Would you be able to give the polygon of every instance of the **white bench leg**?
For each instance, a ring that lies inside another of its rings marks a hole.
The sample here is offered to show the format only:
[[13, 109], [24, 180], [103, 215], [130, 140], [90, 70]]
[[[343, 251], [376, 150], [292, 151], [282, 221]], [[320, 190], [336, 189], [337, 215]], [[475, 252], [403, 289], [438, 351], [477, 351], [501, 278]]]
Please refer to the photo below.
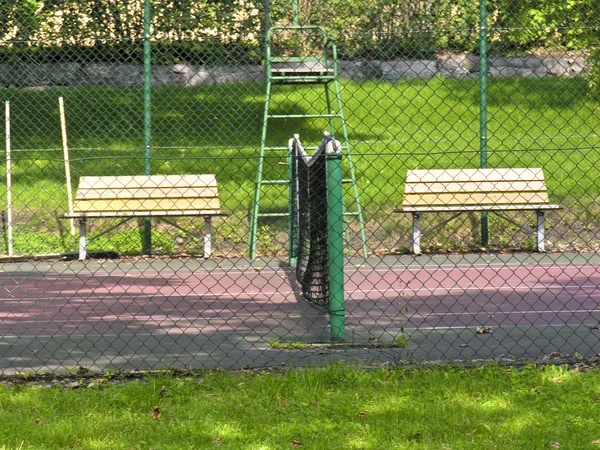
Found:
[[84, 261], [86, 258], [87, 254], [86, 231], [86, 219], [82, 217], [79, 221], [79, 229], [80, 233], [79, 240], [79, 260]]
[[536, 211], [537, 217], [537, 248], [538, 252], [545, 252], [545, 243], [544, 245], [545, 238], [544, 215], [544, 211]]
[[421, 236], [421, 232], [419, 223], [420, 215], [418, 214], [413, 214], [413, 252], [416, 256], [417, 255], [421, 254], [420, 242]]
[[210, 258], [212, 250], [212, 246], [211, 225], [211, 216], [205, 216], [204, 219], [205, 223], [204, 240], [204, 258]]

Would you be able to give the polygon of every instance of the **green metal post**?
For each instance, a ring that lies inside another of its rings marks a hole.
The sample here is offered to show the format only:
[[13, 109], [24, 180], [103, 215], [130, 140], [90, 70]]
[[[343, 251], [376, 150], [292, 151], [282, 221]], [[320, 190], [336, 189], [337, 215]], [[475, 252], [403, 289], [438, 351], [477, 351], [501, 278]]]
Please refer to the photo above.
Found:
[[[359, 223], [361, 237], [363, 258], [368, 258], [368, 252], [366, 244], [366, 239], [364, 219], [362, 212], [362, 206], [360, 201], [354, 166], [351, 154], [350, 142], [348, 136], [345, 117], [344, 117], [342, 101], [340, 94], [341, 91], [338, 79], [337, 56], [337, 48], [334, 44], [332, 48], [333, 53], [332, 57], [334, 62], [334, 86], [339, 117], [340, 117], [344, 142], [343, 141], [343, 146], [346, 150], [350, 179], [352, 184], [352, 188], [356, 206], [356, 210], [355, 215], [357, 216]], [[335, 135], [332, 130], [331, 134], [335, 139]]]
[[[144, 85], [143, 89], [144, 97], [144, 174], [151, 175], [151, 144], [152, 138], [151, 119], [151, 107], [152, 103], [151, 94], [151, 37], [150, 33], [151, 25], [151, 5], [150, 0], [144, 0], [144, 46], [143, 50], [144, 60]], [[149, 255], [152, 251], [152, 247], [151, 232], [152, 226], [150, 218], [144, 218], [143, 244], [143, 254]]]
[[[487, 43], [487, 9], [486, 0], [480, 0], [480, 37], [479, 35], [480, 53], [479, 61], [480, 67], [480, 75], [479, 79], [480, 85], [480, 168], [487, 168], [487, 153], [488, 149], [487, 132], [487, 68], [488, 64]], [[482, 246], [488, 246], [488, 212], [481, 212], [481, 238]]]
[[342, 162], [342, 156], [341, 152], [327, 154], [327, 165], [328, 177], [327, 181], [328, 191], [328, 244], [330, 288], [330, 327], [331, 339], [335, 341], [345, 341], [345, 312], [344, 289], [344, 261], [343, 250], [344, 246], [343, 239], [344, 224], [343, 213]]
[[298, 230], [297, 229], [296, 218], [294, 214], [294, 189], [293, 184], [295, 181], [293, 175], [293, 164], [295, 164], [292, 148], [290, 147], [288, 151], [288, 178], [290, 181], [288, 190], [289, 194], [288, 199], [289, 197], [289, 246], [288, 250], [289, 258], [289, 263], [291, 267], [296, 266], [297, 262], [297, 258], [295, 250], [298, 238], [297, 234]]
[[269, 31], [270, 25], [270, 0], [265, 0], [265, 5], [264, 26], [264, 35], [266, 38], [267, 34], [268, 29]]
[[293, 13], [293, 23], [292, 21], [293, 26], [297, 26], [299, 25], [298, 14], [298, 0], [294, 0], [292, 1]]
[[265, 71], [267, 79], [266, 93], [266, 97], [263, 114], [261, 137], [261, 142], [254, 196], [250, 214], [248, 252], [251, 259], [255, 259], [257, 248], [257, 236], [258, 228], [259, 206], [261, 195], [261, 190], [263, 179], [264, 160], [266, 147], [268, 118], [269, 116], [269, 108], [271, 93], [271, 71], [270, 54], [271, 50], [270, 43], [270, 33], [268, 30], [265, 45]]

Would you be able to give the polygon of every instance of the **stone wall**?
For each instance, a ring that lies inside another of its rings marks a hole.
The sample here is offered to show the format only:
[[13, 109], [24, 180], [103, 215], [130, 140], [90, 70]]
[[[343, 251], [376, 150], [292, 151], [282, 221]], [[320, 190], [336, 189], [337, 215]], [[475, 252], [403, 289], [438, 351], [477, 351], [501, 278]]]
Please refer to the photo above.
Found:
[[[103, 86], [126, 87], [138, 87], [143, 85], [143, 66], [139, 65], [100, 63], [58, 63], [54, 64], [28, 64], [16, 65], [0, 64], [0, 87], [12, 85], [21, 88]], [[465, 54], [447, 54], [432, 60], [358, 61], [339, 61], [339, 74], [341, 79], [363, 80], [374, 79], [392, 82], [413, 78], [426, 79], [438, 76], [458, 79], [479, 77], [479, 61], [475, 55]], [[264, 66], [233, 66], [211, 67], [183, 64], [175, 64], [170, 66], [153, 66], [152, 71], [152, 82], [154, 86], [194, 86], [233, 82], [255, 82], [264, 80]], [[572, 77], [580, 74], [586, 69], [586, 62], [582, 56], [575, 57], [567, 55], [563, 56], [498, 57], [490, 58], [488, 62], [488, 72], [491, 77]]]

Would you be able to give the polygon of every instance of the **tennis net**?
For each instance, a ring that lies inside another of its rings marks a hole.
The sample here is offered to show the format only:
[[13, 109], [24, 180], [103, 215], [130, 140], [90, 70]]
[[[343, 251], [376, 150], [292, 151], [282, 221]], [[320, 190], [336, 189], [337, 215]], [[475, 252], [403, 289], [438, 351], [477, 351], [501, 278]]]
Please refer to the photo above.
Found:
[[308, 155], [300, 142], [299, 136], [295, 135], [290, 141], [291, 159], [292, 168], [291, 173], [291, 211], [292, 217], [290, 230], [292, 243], [291, 250], [296, 261], [296, 277], [301, 287], [303, 297], [309, 302], [326, 307], [329, 303], [329, 264], [328, 241], [328, 218], [327, 161], [326, 154], [330, 152], [339, 151], [340, 147], [339, 143], [332, 138], [329, 133], [324, 133], [323, 139], [313, 155]]

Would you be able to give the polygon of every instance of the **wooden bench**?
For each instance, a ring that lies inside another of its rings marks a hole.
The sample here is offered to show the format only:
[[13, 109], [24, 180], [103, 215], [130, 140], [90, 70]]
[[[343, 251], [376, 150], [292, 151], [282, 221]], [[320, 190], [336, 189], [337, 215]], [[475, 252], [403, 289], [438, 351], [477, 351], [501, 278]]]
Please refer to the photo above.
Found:
[[419, 223], [420, 216], [424, 213], [452, 212], [456, 214], [441, 224], [441, 226], [456, 218], [461, 213], [475, 211], [484, 211], [493, 212], [514, 223], [500, 213], [508, 211], [535, 211], [537, 215], [537, 250], [544, 253], [544, 211], [559, 209], [560, 205], [550, 204], [542, 168], [493, 168], [488, 169], [424, 170], [409, 170], [407, 174], [402, 209], [397, 211], [411, 213], [413, 217], [413, 250], [416, 255], [421, 253], [420, 242], [422, 235]]
[[78, 219], [80, 228], [79, 251], [79, 259], [83, 261], [87, 257], [86, 222], [92, 218], [124, 218], [121, 222], [111, 228], [103, 234], [134, 218], [156, 217], [191, 235], [192, 233], [165, 219], [167, 217], [200, 216], [204, 217], [204, 258], [211, 256], [211, 216], [221, 215], [216, 176], [211, 174], [202, 175], [163, 175], [141, 176], [85, 176], [80, 178], [72, 213], [62, 216], [66, 218]]

